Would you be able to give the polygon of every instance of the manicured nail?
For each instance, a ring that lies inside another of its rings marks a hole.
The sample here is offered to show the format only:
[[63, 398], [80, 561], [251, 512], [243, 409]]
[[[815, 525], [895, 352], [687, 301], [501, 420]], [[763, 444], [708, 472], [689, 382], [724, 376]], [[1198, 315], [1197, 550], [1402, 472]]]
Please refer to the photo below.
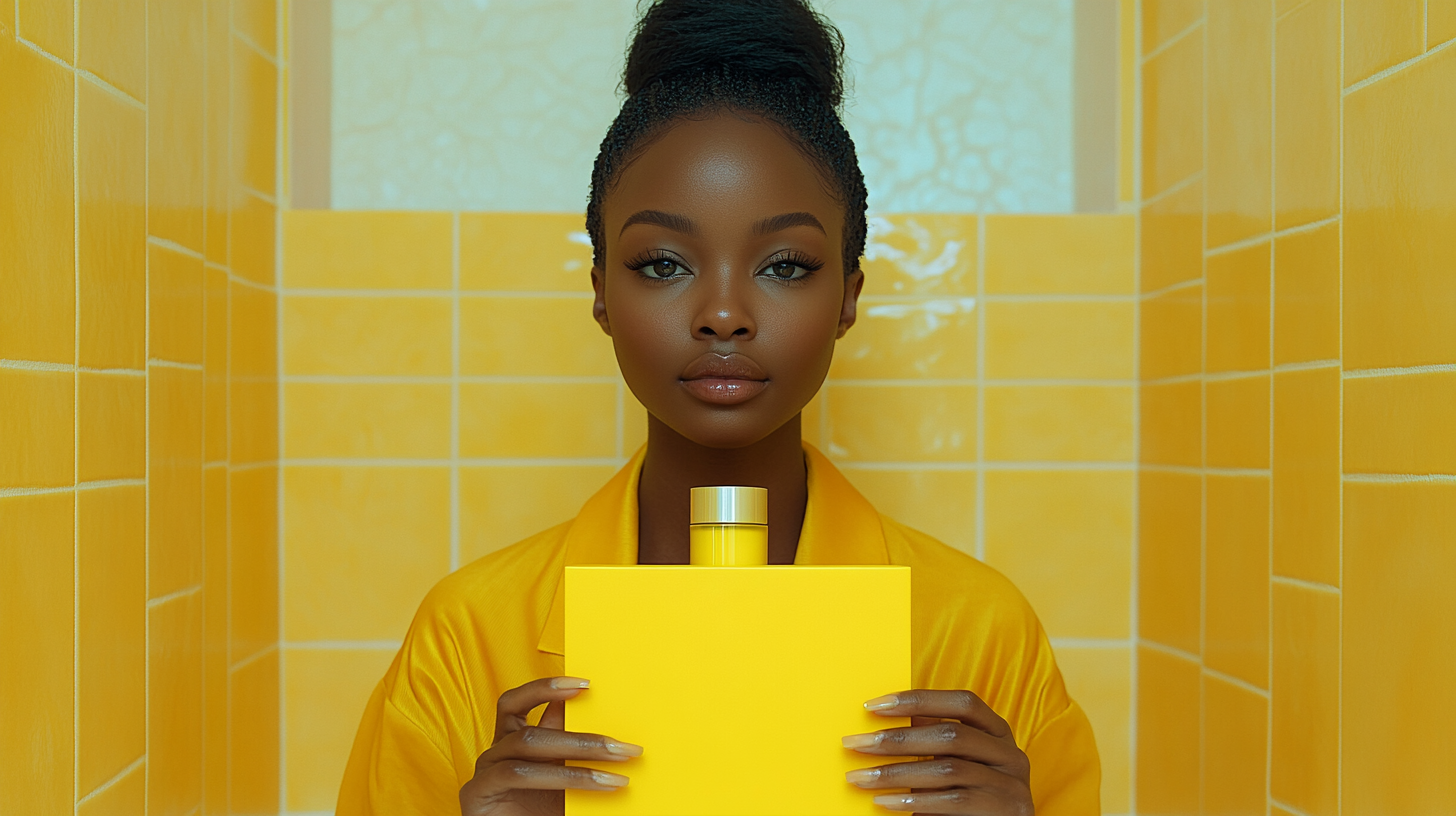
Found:
[[913, 804], [913, 796], [902, 794], [889, 794], [887, 795], [880, 795], [873, 798], [875, 804], [887, 807], [906, 806]]
[[615, 755], [627, 757], [635, 757], [640, 756], [643, 752], [643, 747], [629, 743], [608, 740], [605, 744], [606, 751]]
[[604, 771], [594, 770], [591, 772], [592, 780], [596, 783], [603, 786], [617, 788], [627, 785], [629, 780], [628, 777]]
[[879, 745], [884, 736], [882, 732], [861, 734], [846, 736], [842, 738], [842, 744], [844, 748], [857, 749], [875, 747]]
[[557, 690], [574, 689], [584, 689], [589, 688], [590, 684], [589, 680], [583, 678], [569, 677], [557, 677], [550, 680], [550, 687]]
[[846, 773], [846, 778], [847, 782], [860, 786], [867, 786], [872, 785], [878, 781], [882, 775], [882, 769], [878, 768], [863, 769], [853, 770]]
[[891, 709], [898, 707], [899, 703], [898, 696], [893, 694], [877, 697], [867, 701], [863, 704], [866, 710], [873, 712]]

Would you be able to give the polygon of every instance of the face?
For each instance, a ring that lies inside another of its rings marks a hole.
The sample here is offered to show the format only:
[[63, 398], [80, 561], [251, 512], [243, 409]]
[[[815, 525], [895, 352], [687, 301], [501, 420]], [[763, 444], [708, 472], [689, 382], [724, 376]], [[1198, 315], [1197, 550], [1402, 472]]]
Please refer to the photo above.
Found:
[[845, 214], [813, 164], [774, 126], [757, 119], [724, 113], [707, 119], [679, 121], [638, 156], [603, 200], [604, 266], [591, 272], [596, 295], [594, 316], [613, 340], [620, 367], [630, 389], [653, 416], [689, 440], [708, 447], [733, 448], [755, 444], [796, 416], [816, 393], [828, 371], [835, 341], [853, 324], [862, 274], [845, 275], [841, 248]]

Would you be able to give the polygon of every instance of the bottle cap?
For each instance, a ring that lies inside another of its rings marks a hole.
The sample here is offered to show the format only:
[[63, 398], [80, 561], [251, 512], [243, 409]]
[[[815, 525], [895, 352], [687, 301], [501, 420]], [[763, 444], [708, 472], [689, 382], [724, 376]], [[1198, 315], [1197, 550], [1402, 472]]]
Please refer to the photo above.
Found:
[[691, 487], [690, 524], [767, 524], [767, 489], [758, 487], [731, 486]]

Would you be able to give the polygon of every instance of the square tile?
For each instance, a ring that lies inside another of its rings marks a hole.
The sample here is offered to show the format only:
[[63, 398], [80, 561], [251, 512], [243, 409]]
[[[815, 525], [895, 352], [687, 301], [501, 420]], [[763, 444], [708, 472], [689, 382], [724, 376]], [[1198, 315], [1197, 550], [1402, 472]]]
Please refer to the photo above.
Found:
[[1141, 258], [1141, 288], [1143, 292], [1157, 291], [1172, 285], [1201, 278], [1203, 272], [1204, 185], [1199, 179], [1142, 207], [1142, 224], [1139, 233], [1139, 251]]
[[915, 529], [928, 533], [943, 542], [971, 554], [976, 552], [976, 473], [971, 470], [955, 470], [900, 468], [871, 468], [844, 466], [842, 472], [879, 512]]
[[864, 295], [974, 295], [977, 287], [978, 223], [975, 215], [937, 214], [885, 214], [869, 219], [865, 256], [861, 266], [865, 274]]
[[825, 389], [829, 436], [828, 453], [835, 458], [853, 461], [974, 461], [976, 457], [976, 395], [974, 386], [870, 386], [833, 384]]
[[146, 378], [142, 376], [82, 372], [77, 375], [78, 394], [77, 403], [78, 416], [77, 481], [82, 482], [113, 479], [144, 478], [146, 470]]
[[1124, 648], [1084, 648], [1063, 646], [1056, 649], [1057, 663], [1064, 677], [1068, 692], [1085, 711], [1092, 725], [1102, 770], [1101, 799], [1103, 813], [1120, 813], [1129, 811], [1132, 750], [1130, 727], [1132, 718], [1131, 665], [1130, 649]]
[[1204, 0], [1149, 0], [1142, 5], [1142, 42], [1144, 55], [1157, 49], [1204, 17]]
[[147, 185], [148, 231], [153, 235], [176, 242], [200, 254], [204, 249], [204, 128], [205, 118], [204, 95], [206, 86], [204, 20], [205, 12], [203, 3], [177, 3], [172, 0], [149, 0], [146, 11], [148, 54], [148, 181]]
[[238, 377], [231, 382], [228, 389], [229, 439], [229, 459], [233, 465], [272, 462], [280, 456], [278, 433], [278, 384], [273, 378], [253, 379]]
[[1203, 814], [1245, 814], [1259, 816], [1266, 812], [1266, 781], [1268, 726], [1268, 703], [1266, 699], [1243, 688], [1210, 676], [1204, 676], [1203, 788]]
[[1337, 359], [1340, 355], [1340, 253], [1339, 224], [1331, 224], [1315, 230], [1297, 233], [1276, 239], [1274, 249], [1274, 291], [1273, 354], [1275, 364]]
[[1420, 0], [1346, 0], [1344, 7], [1344, 82], [1348, 86], [1421, 53], [1424, 49], [1425, 3]]
[[1200, 812], [1200, 718], [1200, 672], [1197, 664], [1145, 646], [1139, 649], [1137, 716], [1137, 805], [1139, 812], [1188, 814]]
[[253, 658], [276, 645], [279, 639], [278, 500], [278, 473], [276, 468], [259, 467], [232, 471], [229, 475], [228, 500], [229, 504], [228, 578], [229, 656], [233, 663]]
[[1145, 63], [1143, 67], [1143, 197], [1152, 197], [1189, 178], [1203, 169], [1204, 139], [1203, 99], [1204, 36], [1185, 36]]
[[229, 732], [229, 813], [273, 813], [278, 810], [280, 786], [280, 727], [281, 715], [278, 650], [273, 649], [233, 670], [231, 718]]
[[146, 18], [146, 0], [77, 0], [77, 67], [95, 74], [134, 99], [146, 102]]
[[[71, 62], [74, 50], [74, 35], [73, 28], [74, 0], [20, 0], [14, 8], [18, 16], [15, 27], [19, 37], [36, 44], [42, 49], [64, 61]], [[5, 20], [0, 18], [0, 27], [6, 26]]]
[[284, 652], [285, 680], [283, 703], [285, 772], [287, 781], [286, 806], [291, 811], [331, 811], [335, 807], [344, 770], [363, 709], [394, 656], [393, 649], [314, 649], [290, 648]]
[[74, 375], [68, 372], [38, 371], [19, 369], [0, 369], [0, 437], [6, 440], [7, 454], [0, 458], [0, 487], [53, 487], [72, 484], [74, 479]]
[[1456, 5], [1448, 0], [1427, 0], [1426, 7], [1426, 40], [1428, 49], [1433, 48], [1456, 37]]
[[1202, 396], [1203, 384], [1196, 380], [1162, 384], [1144, 384], [1140, 390], [1140, 459], [1143, 463], [1195, 467], [1202, 466], [1202, 427], [1203, 419]]
[[276, 208], [253, 193], [239, 192], [231, 198], [228, 214], [228, 241], [230, 270], [240, 277], [253, 283], [268, 286], [275, 284], [275, 226]]
[[996, 294], [1131, 294], [1134, 290], [1135, 218], [1128, 215], [1078, 213], [1074, 215], [986, 215], [985, 291]]
[[[266, 196], [275, 194], [277, 92], [276, 67], [251, 48], [235, 39], [233, 47], [232, 128], [233, 179], [250, 190]], [[234, 27], [247, 15], [238, 13], [246, 7], [245, 3], [234, 9]]]
[[491, 213], [460, 213], [460, 288], [467, 290], [591, 293], [592, 246], [580, 215], [551, 213]]
[[1344, 381], [1343, 464], [1346, 473], [1456, 474], [1456, 436], [1452, 424], [1452, 406], [1456, 406], [1456, 371], [1437, 371], [1397, 376], [1348, 378]]
[[601, 458], [617, 456], [618, 387], [611, 383], [461, 383], [460, 388], [460, 456], [476, 458]]
[[1304, 4], [1277, 22], [1275, 38], [1274, 128], [1275, 224], [1277, 230], [1334, 216], [1339, 212], [1340, 110], [1342, 91], [1340, 78], [1341, 4], [1332, 0], [1317, 0]]
[[153, 359], [196, 364], [203, 363], [204, 303], [204, 272], [202, 259], [157, 246], [150, 246], [149, 250], [147, 323], [149, 334], [148, 354]]
[[1208, 380], [1205, 385], [1206, 411], [1206, 460], [1209, 467], [1262, 469], [1270, 467], [1270, 398], [1271, 384], [1269, 374], [1233, 379]]
[[231, 198], [230, 148], [231, 128], [231, 12], [229, 0], [207, 0], [204, 4], [204, 76], [205, 80], [204, 101], [204, 252], [207, 260], [220, 264], [229, 264], [228, 220]]
[[1274, 428], [1272, 474], [1272, 557], [1274, 574], [1335, 586], [1339, 581], [1341, 507], [1340, 502], [1340, 372], [1333, 368], [1277, 373], [1274, 378]]
[[1260, 688], [1268, 688], [1270, 554], [1269, 549], [1269, 503], [1270, 483], [1268, 477], [1206, 476], [1206, 510], [1204, 664]]
[[202, 499], [202, 377], [199, 371], [153, 366], [149, 372], [148, 414], [149, 418], [148, 493], [149, 519], [148, 531], [149, 597], [156, 598], [199, 584], [202, 577], [201, 517]]
[[1138, 476], [1139, 592], [1139, 636], [1194, 654], [1199, 653], [1202, 579], [1202, 478], [1196, 475], [1143, 470]]
[[225, 812], [227, 787], [228, 667], [228, 544], [228, 473], [225, 467], [215, 466], [204, 469], [204, 500], [203, 671], [203, 748], [203, 813], [210, 814]]
[[452, 305], [448, 297], [336, 297], [288, 295], [283, 300], [283, 369], [289, 374], [398, 375], [448, 376], [451, 372]]
[[278, 363], [277, 296], [271, 291], [254, 286], [232, 282], [228, 299], [229, 343], [227, 369], [230, 377], [256, 379], [276, 377], [279, 373]]
[[202, 598], [200, 592], [192, 592], [166, 601], [147, 610], [148, 642], [148, 666], [147, 791], [148, 813], [191, 813], [201, 804], [202, 748]]
[[869, 297], [859, 300], [856, 324], [837, 343], [829, 377], [836, 379], [967, 379], [976, 377], [978, 317], [974, 298], [929, 298], [910, 301]]
[[985, 458], [989, 461], [1071, 461], [1116, 462], [1131, 461], [1133, 454], [1133, 389], [1128, 386], [988, 386], [985, 395]]
[[204, 357], [203, 361], [204, 381], [204, 433], [205, 461], [214, 462], [224, 460], [227, 454], [227, 381], [229, 345], [229, 283], [226, 272], [215, 268], [205, 268], [204, 273]]
[[283, 279], [284, 286], [351, 289], [451, 289], [453, 285], [454, 242], [454, 215], [443, 212], [288, 210], [283, 214]]
[[592, 302], [589, 298], [533, 297], [486, 297], [464, 297], [460, 303], [460, 372], [467, 375], [544, 376], [615, 376], [618, 370], [612, 340], [592, 317]]
[[1211, 372], [1264, 370], [1270, 367], [1271, 246], [1267, 243], [1210, 257], [1207, 270], [1207, 333], [1206, 370]]
[[986, 377], [996, 379], [1041, 378], [1088, 379], [1129, 379], [1134, 376], [1134, 303], [1130, 300], [1126, 302], [991, 301], [986, 304]]
[[1269, 232], [1272, 227], [1272, 90], [1271, 61], [1273, 13], [1271, 0], [1242, 0], [1238, 2], [1214, 2], [1207, 5], [1207, 214], [1207, 246], [1217, 247]]
[[1339, 765], [1340, 597], [1336, 593], [1315, 591], [1302, 587], [1276, 583], [1273, 588], [1272, 640], [1272, 751], [1270, 793], [1273, 798], [1291, 805], [1310, 816], [1334, 816], [1338, 813]]
[[389, 382], [345, 383], [294, 382], [285, 384], [284, 455], [290, 458], [366, 457], [447, 458], [451, 455], [451, 386], [446, 383]]
[[1204, 286], [1192, 285], [1178, 288], [1143, 300], [1140, 306], [1141, 326], [1140, 373], [1141, 379], [1148, 380], [1199, 373], [1203, 366], [1203, 314]]
[[617, 469], [610, 465], [503, 465], [499, 466], [463, 467], [459, 470], [460, 564], [465, 564], [575, 517], [584, 503], [614, 475]]

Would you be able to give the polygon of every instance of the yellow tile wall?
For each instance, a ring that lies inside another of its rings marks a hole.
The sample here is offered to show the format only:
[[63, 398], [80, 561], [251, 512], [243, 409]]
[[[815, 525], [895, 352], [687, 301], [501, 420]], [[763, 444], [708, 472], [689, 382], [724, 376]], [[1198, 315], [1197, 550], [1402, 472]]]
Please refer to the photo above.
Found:
[[[0, 14], [0, 425], [0, 677], [7, 713], [0, 734], [0, 813], [273, 813], [279, 810], [276, 520], [276, 378], [277, 283], [273, 248], [278, 44], [240, 33], [231, 0], [180, 3], [167, 0], [25, 0]], [[272, 2], [248, 6], [255, 31], [274, 32], [278, 7]], [[254, 397], [272, 389], [273, 411]]]

